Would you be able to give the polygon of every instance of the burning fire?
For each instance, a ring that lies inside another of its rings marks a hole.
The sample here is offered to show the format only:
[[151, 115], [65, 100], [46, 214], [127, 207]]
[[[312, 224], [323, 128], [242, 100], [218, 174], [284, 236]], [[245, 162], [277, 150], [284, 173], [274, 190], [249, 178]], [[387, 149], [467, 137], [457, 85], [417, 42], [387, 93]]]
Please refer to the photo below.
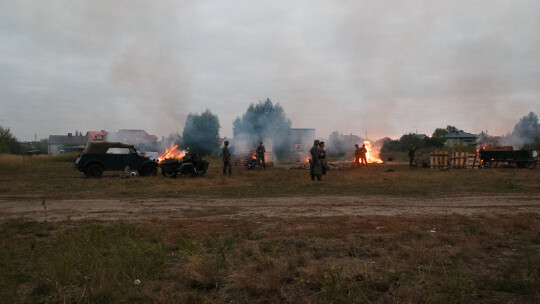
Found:
[[376, 163], [380, 164], [384, 162], [383, 161], [372, 154], [376, 154], [374, 153], [372, 153], [372, 146], [370, 141], [366, 140], [362, 143], [364, 144], [367, 151], [366, 156], [367, 162], [370, 163]]
[[179, 150], [178, 149], [178, 145], [174, 145], [176, 146], [169, 148], [171, 149], [166, 149], [166, 152], [162, 155], [158, 157], [158, 163], [160, 163], [166, 159], [175, 159], [180, 160], [186, 155], [187, 151]]

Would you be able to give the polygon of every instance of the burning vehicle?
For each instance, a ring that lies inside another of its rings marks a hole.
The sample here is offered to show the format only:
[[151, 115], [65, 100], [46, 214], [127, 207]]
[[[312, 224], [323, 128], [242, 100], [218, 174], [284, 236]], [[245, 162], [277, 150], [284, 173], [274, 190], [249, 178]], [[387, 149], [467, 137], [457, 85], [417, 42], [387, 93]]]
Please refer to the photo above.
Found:
[[263, 169], [263, 163], [262, 158], [257, 155], [257, 147], [260, 141], [264, 142], [265, 151], [264, 153], [265, 165], [272, 167], [273, 165], [273, 140], [270, 138], [263, 138], [265, 139], [254, 141], [243, 139], [238, 139], [234, 141], [233, 146], [234, 151], [233, 155], [234, 159], [236, 165], [243, 167], [247, 170], [258, 170]]
[[75, 163], [76, 169], [84, 173], [87, 177], [96, 178], [100, 178], [104, 171], [121, 171], [127, 168], [131, 170], [136, 170], [140, 176], [154, 176], [157, 172], [158, 164], [147, 157], [139, 155], [133, 145], [116, 142], [90, 142], [77, 159]]
[[526, 168], [533, 169], [536, 167], [537, 163], [535, 152], [530, 150], [514, 150], [510, 148], [508, 149], [491, 149], [481, 148], [478, 152], [481, 167], [485, 168], [500, 167], [505, 166], [509, 167]]
[[178, 175], [201, 176], [209, 169], [209, 162], [201, 158], [198, 154], [180, 150], [179, 151], [177, 145], [167, 150], [164, 154], [158, 158], [158, 163], [161, 169], [162, 176], [177, 177]]
[[244, 165], [247, 170], [259, 170], [263, 169], [263, 167], [262, 158], [261, 158], [255, 153], [254, 152], [250, 158], [244, 161]]

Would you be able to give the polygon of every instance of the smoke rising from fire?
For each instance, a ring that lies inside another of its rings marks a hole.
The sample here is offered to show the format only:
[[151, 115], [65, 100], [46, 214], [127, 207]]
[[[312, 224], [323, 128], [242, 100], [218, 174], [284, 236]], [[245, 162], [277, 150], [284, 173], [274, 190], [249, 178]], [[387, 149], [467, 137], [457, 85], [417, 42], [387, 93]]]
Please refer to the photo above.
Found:
[[512, 132], [507, 134], [504, 136], [492, 137], [487, 134], [481, 134], [478, 143], [481, 146], [487, 146], [491, 145], [502, 146], [512, 146], [516, 150], [523, 149], [528, 144], [540, 141], [540, 125], [538, 122], [538, 116], [534, 112], [530, 112], [529, 114], [523, 117], [516, 123]]
[[233, 120], [243, 113], [247, 104], [266, 96], [282, 105], [295, 128], [317, 128], [317, 137], [326, 138], [333, 131], [363, 135], [367, 130], [369, 138], [396, 137], [415, 130], [426, 135], [442, 125], [458, 125], [468, 132], [477, 133], [487, 129], [490, 134], [506, 134], [523, 113], [540, 112], [540, 37], [536, 32], [540, 25], [540, 2], [533, 0], [513, 2], [500, 0], [482, 1], [332, 1], [151, 1], [136, 0], [102, 1], [21, 1], [0, 2], [0, 88], [4, 98], [0, 106], [0, 124], [11, 128], [15, 135], [23, 139], [34, 136], [35, 130], [44, 130], [45, 134], [62, 134], [71, 129], [90, 130], [146, 129], [150, 134], [165, 135], [182, 130], [187, 113], [203, 111], [208, 108], [220, 118], [223, 136], [232, 136]]
[[[98, 121], [111, 130], [122, 128], [145, 129], [152, 131], [174, 131], [184, 125], [189, 97], [189, 78], [184, 63], [188, 57], [182, 49], [179, 36], [172, 30], [181, 31], [177, 11], [189, 6], [179, 1], [91, 1], [19, 2], [11, 8], [21, 12], [20, 19], [33, 30], [28, 39], [44, 45], [39, 54], [31, 54], [28, 56], [51, 56], [53, 61], [69, 61], [73, 66], [73, 72], [70, 76], [74, 78], [84, 78], [90, 82], [77, 84], [86, 89], [63, 87], [55, 93], [61, 95], [70, 90], [75, 91], [75, 99], [69, 101], [85, 111], [93, 119], [79, 118], [90, 128]], [[51, 65], [45, 68], [54, 71], [65, 67]], [[89, 80], [88, 74], [95, 78]], [[84, 69], [87, 65], [91, 69]]]
[[286, 156], [291, 148], [290, 137], [290, 128], [291, 122], [287, 117], [284, 110], [279, 103], [274, 105], [268, 97], [264, 102], [262, 101], [256, 104], [250, 104], [246, 112], [234, 121], [234, 135], [235, 141], [233, 145], [234, 151], [238, 154], [246, 155], [252, 152], [251, 150], [262, 141], [266, 146], [267, 151], [279, 156]]

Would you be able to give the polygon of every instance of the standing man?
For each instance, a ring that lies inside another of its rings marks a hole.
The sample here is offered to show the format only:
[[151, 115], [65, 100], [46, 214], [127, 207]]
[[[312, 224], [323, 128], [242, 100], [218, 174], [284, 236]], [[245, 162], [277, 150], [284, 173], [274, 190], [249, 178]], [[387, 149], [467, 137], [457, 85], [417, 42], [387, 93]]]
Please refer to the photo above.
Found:
[[264, 170], [265, 168], [265, 153], [266, 151], [262, 141], [260, 141], [259, 145], [256, 150], [257, 157], [262, 160], [262, 166]]
[[415, 157], [416, 147], [412, 145], [411, 144], [408, 155], [409, 157], [410, 168], [414, 167], [413, 166], [413, 164]]
[[323, 141], [321, 141], [319, 145], [319, 148], [320, 152], [319, 157], [321, 161], [322, 173], [322, 175], [326, 175], [327, 167], [327, 153], [324, 148], [325, 146], [325, 142]]
[[232, 173], [231, 157], [228, 146], [229, 146], [229, 141], [225, 141], [222, 149], [223, 167], [223, 174], [225, 175], [228, 167], [228, 170], [230, 176]]
[[310, 169], [311, 181], [315, 180], [315, 176], [319, 182], [320, 180], [321, 182], [322, 169], [321, 165], [320, 156], [319, 144], [320, 144], [319, 140], [314, 140], [314, 144], [310, 150], [311, 158]]
[[367, 157], [366, 159], [367, 149], [365, 147], [365, 143], [364, 145], [363, 143], [362, 148], [360, 148], [360, 160], [361, 164], [364, 164], [367, 168]]
[[355, 144], [355, 159], [354, 161], [357, 169], [358, 167], [359, 169], [360, 165], [361, 150], [358, 145], [359, 144]]

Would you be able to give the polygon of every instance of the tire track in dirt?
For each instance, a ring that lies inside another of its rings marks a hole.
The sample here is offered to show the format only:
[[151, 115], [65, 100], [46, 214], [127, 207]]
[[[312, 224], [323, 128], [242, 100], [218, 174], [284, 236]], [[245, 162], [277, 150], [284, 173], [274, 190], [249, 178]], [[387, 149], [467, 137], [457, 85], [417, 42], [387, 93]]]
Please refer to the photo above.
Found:
[[437, 215], [452, 214], [494, 216], [492, 215], [523, 213], [540, 213], [540, 196], [513, 195], [493, 196], [418, 197], [386, 196], [331, 196], [256, 198], [206, 198], [202, 197], [184, 198], [114, 199], [99, 199], [63, 200], [47, 199], [44, 207], [42, 199], [28, 198], [0, 197], [0, 221], [19, 219], [30, 221], [67, 221], [96, 220], [101, 221], [130, 220], [216, 218], [270, 218], [275, 217], [284, 218], [307, 217], [348, 216], [362, 216], [381, 215], [388, 216]]

